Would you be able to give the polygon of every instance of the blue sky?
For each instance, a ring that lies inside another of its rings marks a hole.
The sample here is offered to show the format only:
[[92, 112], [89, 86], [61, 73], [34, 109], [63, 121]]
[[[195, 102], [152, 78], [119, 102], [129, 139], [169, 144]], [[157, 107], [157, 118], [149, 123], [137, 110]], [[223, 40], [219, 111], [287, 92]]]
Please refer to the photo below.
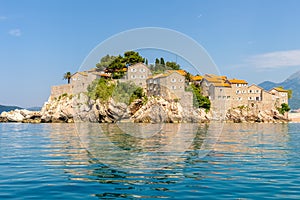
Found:
[[293, 73], [300, 70], [300, 1], [246, 0], [242, 1], [236, 0], [217, 1], [213, 0], [167, 1], [136, 1], [132, 0], [122, 1], [45, 0], [28, 0], [24, 1], [14, 0], [0, 0], [0, 67], [1, 71], [0, 86], [0, 104], [8, 105], [31, 106], [40, 106], [49, 98], [50, 86], [66, 83], [62, 78], [63, 74], [67, 71], [75, 72], [92, 49], [106, 39], [120, 32], [135, 28], [150, 27], [160, 27], [177, 30], [191, 37], [204, 47], [217, 65], [221, 73], [231, 77], [247, 79], [249, 83], [259, 83], [265, 80], [280, 82]]

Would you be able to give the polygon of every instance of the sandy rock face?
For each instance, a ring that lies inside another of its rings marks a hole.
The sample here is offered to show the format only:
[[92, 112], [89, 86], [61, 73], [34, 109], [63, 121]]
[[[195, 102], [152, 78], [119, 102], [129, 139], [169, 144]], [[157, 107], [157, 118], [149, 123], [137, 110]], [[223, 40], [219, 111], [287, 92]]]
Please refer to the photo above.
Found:
[[40, 122], [41, 114], [39, 111], [30, 111], [23, 109], [22, 110], [16, 109], [17, 110], [6, 112], [2, 112], [1, 115], [2, 122], [15, 122], [32, 123], [38, 123]]
[[240, 123], [241, 122], [257, 122], [270, 123], [283, 122], [287, 122], [288, 120], [288, 114], [284, 115], [280, 114], [278, 110], [272, 109], [273, 110], [258, 111], [254, 109], [250, 109], [245, 107], [246, 108], [233, 108], [229, 110], [228, 111], [226, 115], [226, 120], [229, 121]]

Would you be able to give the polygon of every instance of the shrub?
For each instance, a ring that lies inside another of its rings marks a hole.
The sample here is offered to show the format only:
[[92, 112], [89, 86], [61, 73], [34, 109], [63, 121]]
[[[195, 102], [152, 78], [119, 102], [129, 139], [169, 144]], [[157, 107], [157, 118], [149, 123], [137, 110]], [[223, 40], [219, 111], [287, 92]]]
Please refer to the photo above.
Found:
[[207, 113], [210, 109], [211, 105], [211, 103], [208, 97], [203, 96], [201, 93], [201, 89], [193, 84], [190, 85], [191, 88], [187, 89], [187, 91], [192, 91], [193, 93], [193, 105], [198, 108], [204, 108], [206, 111]]
[[290, 111], [290, 108], [288, 104], [284, 103], [282, 103], [280, 108], [279, 106], [277, 109], [278, 110], [280, 114], [284, 115], [284, 113]]

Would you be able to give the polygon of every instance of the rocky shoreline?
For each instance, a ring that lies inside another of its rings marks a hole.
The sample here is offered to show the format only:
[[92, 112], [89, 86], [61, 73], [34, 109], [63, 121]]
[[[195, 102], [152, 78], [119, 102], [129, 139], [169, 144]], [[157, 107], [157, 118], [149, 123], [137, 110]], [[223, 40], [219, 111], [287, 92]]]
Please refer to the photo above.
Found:
[[179, 102], [171, 101], [166, 101], [164, 98], [150, 97], [146, 103], [141, 100], [136, 100], [128, 106], [126, 104], [116, 102], [112, 99], [105, 103], [89, 99], [85, 94], [82, 93], [74, 96], [63, 96], [59, 98], [50, 98], [44, 105], [41, 111], [16, 110], [8, 112], [2, 112], [0, 116], [0, 122], [38, 123], [66, 123], [83, 122], [106, 123], [124, 122], [145, 123], [207, 123], [216, 120], [221, 120], [227, 122], [241, 123], [246, 122], [269, 123], [284, 123], [289, 121], [287, 114], [281, 115], [277, 110], [263, 111], [259, 111], [246, 107], [235, 108], [228, 110], [224, 118], [220, 118], [214, 111], [207, 112], [203, 109], [187, 108], [183, 108]]

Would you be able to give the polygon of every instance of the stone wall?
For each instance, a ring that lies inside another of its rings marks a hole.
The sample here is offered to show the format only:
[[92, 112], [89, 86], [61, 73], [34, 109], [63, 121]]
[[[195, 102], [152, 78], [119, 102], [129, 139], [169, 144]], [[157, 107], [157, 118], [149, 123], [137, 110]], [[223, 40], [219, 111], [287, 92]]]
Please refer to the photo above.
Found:
[[72, 94], [72, 88], [71, 84], [66, 84], [64, 85], [52, 86], [51, 89], [51, 96], [49, 97], [54, 98], [56, 98], [60, 96], [65, 93], [70, 94]]

